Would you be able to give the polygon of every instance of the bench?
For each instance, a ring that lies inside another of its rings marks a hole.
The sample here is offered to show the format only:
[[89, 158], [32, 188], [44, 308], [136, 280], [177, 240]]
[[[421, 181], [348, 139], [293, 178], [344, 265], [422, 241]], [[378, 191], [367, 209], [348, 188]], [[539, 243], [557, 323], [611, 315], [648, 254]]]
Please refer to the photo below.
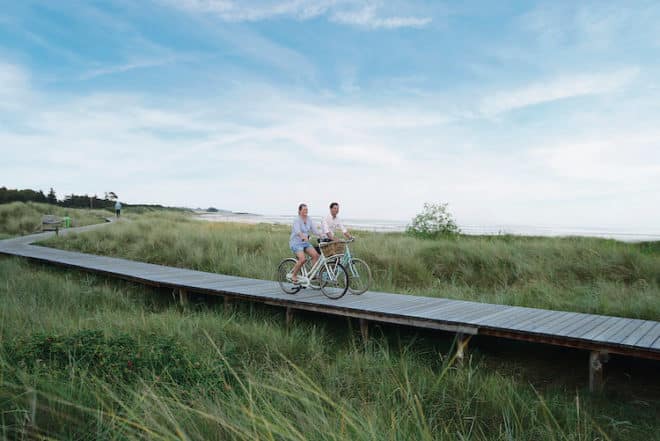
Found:
[[60, 217], [52, 215], [44, 215], [42, 218], [42, 223], [41, 227], [42, 231], [55, 231], [57, 236], [59, 233], [59, 228], [61, 227], [62, 221]]

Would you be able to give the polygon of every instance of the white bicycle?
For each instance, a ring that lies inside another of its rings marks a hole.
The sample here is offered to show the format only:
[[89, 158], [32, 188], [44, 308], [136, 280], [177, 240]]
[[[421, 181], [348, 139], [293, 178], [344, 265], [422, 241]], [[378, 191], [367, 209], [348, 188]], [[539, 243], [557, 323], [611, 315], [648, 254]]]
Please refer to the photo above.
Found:
[[302, 289], [319, 287], [323, 294], [331, 299], [338, 299], [345, 295], [349, 287], [349, 276], [346, 270], [339, 260], [341, 257], [334, 252], [334, 245], [343, 241], [320, 243], [321, 252], [319, 258], [312, 268], [308, 269], [306, 264], [302, 266], [298, 274], [297, 283], [293, 283], [292, 277], [294, 268], [297, 261], [294, 257], [285, 259], [278, 265], [277, 276], [278, 283], [284, 292], [290, 294], [295, 294]]

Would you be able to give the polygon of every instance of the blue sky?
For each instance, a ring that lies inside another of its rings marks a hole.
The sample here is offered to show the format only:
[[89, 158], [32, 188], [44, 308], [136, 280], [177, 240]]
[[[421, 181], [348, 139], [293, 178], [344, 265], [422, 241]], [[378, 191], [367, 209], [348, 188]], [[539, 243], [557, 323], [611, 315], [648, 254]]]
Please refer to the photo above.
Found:
[[0, 186], [55, 189], [58, 194], [115, 191], [124, 201], [221, 208], [270, 214], [293, 214], [299, 201], [308, 201], [312, 214], [323, 214], [329, 201], [340, 200], [345, 217], [409, 219], [427, 202], [448, 202], [459, 223], [622, 227], [656, 231], [660, 222], [660, 34], [660, 5], [656, 2], [459, 2], [330, 0], [310, 1], [149, 0], [140, 2], [138, 1], [6, 2], [0, 14]]

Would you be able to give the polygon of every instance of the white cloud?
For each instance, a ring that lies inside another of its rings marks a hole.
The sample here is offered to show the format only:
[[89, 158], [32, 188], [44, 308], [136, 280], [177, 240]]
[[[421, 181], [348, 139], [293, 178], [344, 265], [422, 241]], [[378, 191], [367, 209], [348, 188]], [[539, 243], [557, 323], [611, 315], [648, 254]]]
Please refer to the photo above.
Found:
[[16, 65], [8, 63], [4, 63], [0, 61], [0, 108], [11, 109], [22, 105], [29, 95], [29, 79], [28, 75], [23, 69]]
[[580, 181], [604, 184], [613, 184], [617, 187], [623, 189], [633, 187], [640, 188], [642, 184], [651, 180], [660, 181], [660, 132], [637, 133], [633, 131], [624, 135], [618, 134], [603, 136], [593, 136], [582, 139], [578, 138], [565, 142], [534, 149], [530, 151], [530, 157], [549, 168], [559, 177]]
[[128, 72], [137, 69], [142, 69], [166, 65], [177, 61], [177, 57], [172, 56], [159, 59], [149, 59], [137, 60], [117, 65], [103, 67], [87, 71], [80, 76], [80, 79], [87, 80], [102, 76]]
[[616, 91], [633, 81], [639, 73], [639, 68], [632, 67], [604, 73], [584, 74], [563, 76], [550, 80], [535, 83], [519, 88], [495, 93], [482, 100], [480, 107], [482, 114], [489, 116], [494, 116], [509, 111], [549, 102], [575, 97], [604, 94]]
[[[286, 213], [302, 200], [308, 201], [317, 215], [329, 200], [340, 200], [347, 215], [365, 218], [411, 218], [426, 201], [447, 201], [460, 222], [595, 225], [656, 225], [658, 211], [643, 204], [642, 193], [659, 193], [660, 133], [649, 130], [640, 135], [638, 118], [627, 109], [609, 117], [620, 122], [615, 126], [598, 109], [578, 122], [585, 123], [585, 132], [609, 127], [608, 131], [597, 136], [553, 128], [519, 138], [524, 129], [514, 125], [499, 130], [511, 130], [507, 138], [495, 139], [480, 127], [491, 122], [473, 117], [459, 120], [442, 112], [434, 100], [406, 101], [396, 97], [373, 104], [334, 96], [322, 98], [260, 83], [229, 83], [222, 93], [211, 90], [205, 97], [170, 97], [123, 93], [91, 93], [87, 95], [50, 94], [30, 87], [29, 76], [20, 66], [4, 63], [0, 73], [32, 98], [34, 104], [4, 113], [0, 108], [0, 120], [10, 114], [22, 122], [21, 128], [0, 127], [0, 173], [4, 185], [46, 189], [53, 185], [60, 196], [67, 193], [116, 191], [127, 202], [155, 202], [174, 205], [210, 206], [264, 213]], [[610, 90], [618, 81], [601, 79], [600, 86], [582, 90]], [[441, 107], [470, 107], [444, 96]], [[653, 111], [656, 100], [646, 96], [649, 111]]]
[[408, 27], [418, 28], [426, 26], [433, 20], [429, 17], [422, 17], [391, 15], [387, 16], [380, 15], [381, 2], [370, 0], [317, 0], [259, 1], [205, 0], [164, 0], [173, 6], [197, 13], [211, 13], [226, 21], [233, 22], [251, 22], [279, 18], [291, 18], [297, 20], [307, 20], [326, 15], [333, 22], [371, 29], [392, 29]]
[[426, 26], [433, 20], [429, 17], [403, 17], [399, 16], [387, 17], [379, 17], [377, 14], [377, 8], [371, 3], [360, 8], [352, 10], [338, 11], [334, 12], [331, 17], [331, 21], [339, 23], [374, 29], [392, 29], [408, 27], [419, 28]]

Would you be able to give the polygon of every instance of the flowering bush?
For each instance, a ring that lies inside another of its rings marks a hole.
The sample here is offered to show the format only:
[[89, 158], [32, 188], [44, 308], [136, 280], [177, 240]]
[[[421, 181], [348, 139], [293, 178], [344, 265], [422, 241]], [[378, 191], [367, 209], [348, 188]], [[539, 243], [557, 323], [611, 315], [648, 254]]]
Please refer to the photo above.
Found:
[[436, 204], [430, 203], [425, 203], [423, 211], [412, 220], [412, 224], [407, 227], [407, 233], [418, 237], [433, 238], [443, 235], [452, 235], [460, 233], [460, 231], [447, 207], [448, 203], [440, 203]]

